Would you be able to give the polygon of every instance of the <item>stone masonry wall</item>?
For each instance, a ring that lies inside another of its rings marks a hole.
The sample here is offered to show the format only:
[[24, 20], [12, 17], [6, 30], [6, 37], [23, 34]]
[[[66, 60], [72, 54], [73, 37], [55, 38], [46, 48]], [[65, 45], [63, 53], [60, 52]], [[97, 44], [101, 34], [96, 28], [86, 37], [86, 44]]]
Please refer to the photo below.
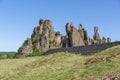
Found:
[[91, 55], [104, 50], [111, 47], [115, 46], [120, 45], [120, 41], [116, 41], [116, 42], [107, 43], [103, 44], [96, 44], [84, 46], [71, 47], [65, 48], [60, 48], [49, 50], [44, 54], [47, 55], [60, 52], [68, 52], [72, 53], [79, 54], [87, 56], [87, 55]]

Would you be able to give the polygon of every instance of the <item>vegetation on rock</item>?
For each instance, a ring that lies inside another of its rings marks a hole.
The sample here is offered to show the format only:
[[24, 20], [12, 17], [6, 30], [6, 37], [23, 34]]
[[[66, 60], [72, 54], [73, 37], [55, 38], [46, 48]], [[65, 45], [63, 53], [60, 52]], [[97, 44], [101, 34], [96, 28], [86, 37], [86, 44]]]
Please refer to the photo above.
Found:
[[34, 52], [33, 52], [28, 56], [31, 57], [35, 56], [39, 56], [43, 55], [44, 52], [39, 50]]

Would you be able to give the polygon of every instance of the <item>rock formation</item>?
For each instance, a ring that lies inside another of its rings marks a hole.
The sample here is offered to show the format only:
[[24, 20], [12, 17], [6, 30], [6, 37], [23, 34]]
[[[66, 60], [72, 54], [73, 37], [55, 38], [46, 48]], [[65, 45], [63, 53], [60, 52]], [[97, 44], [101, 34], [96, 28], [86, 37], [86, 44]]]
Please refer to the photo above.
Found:
[[25, 57], [29, 55], [31, 55], [29, 54], [33, 52], [32, 46], [32, 42], [31, 39], [27, 39], [23, 44], [23, 46], [18, 49], [18, 53], [20, 54], [16, 55], [16, 57]]
[[93, 39], [94, 37], [94, 43], [100, 44], [101, 42], [101, 41], [98, 31], [98, 27], [96, 25], [94, 28], [94, 34]]
[[102, 39], [102, 44], [106, 43], [106, 38], [104, 36]]
[[[88, 35], [87, 30], [84, 29], [82, 25], [83, 24], [80, 24], [78, 29], [75, 28], [73, 24], [68, 22], [65, 27], [66, 29], [66, 35], [62, 36], [59, 31], [57, 32], [55, 32], [53, 27], [52, 26], [52, 21], [48, 20], [49, 19], [45, 20], [41, 19], [39, 21], [39, 26], [36, 26], [34, 29], [30, 39], [27, 39], [23, 44], [18, 50], [18, 55], [17, 53], [16, 57], [25, 57], [29, 55], [33, 52], [38, 51], [47, 51], [49, 49], [58, 48], [62, 48], [60, 47], [65, 48], [67, 47], [82, 46], [96, 44], [106, 43], [106, 39], [104, 36], [101, 41], [98, 31], [98, 27], [96, 25], [94, 28], [94, 35], [92, 40]], [[111, 39], [109, 38], [107, 38], [107, 43], [110, 43], [111, 41]]]
[[111, 38], [108, 37], [107, 39], [107, 43], [110, 43], [111, 42]]
[[40, 25], [37, 27], [35, 27], [33, 33], [31, 37], [32, 43], [34, 47], [33, 46], [33, 51], [41, 50], [44, 51], [48, 50], [48, 49], [53, 47], [53, 44], [55, 44], [55, 34], [54, 30], [52, 26], [52, 22], [49, 20], [45, 20], [45, 21], [41, 19], [39, 22]]
[[61, 47], [61, 40], [62, 36], [59, 31], [55, 33], [55, 39], [56, 45], [57, 47]]
[[68, 36], [67, 41], [68, 47], [76, 46], [80, 46], [84, 45], [84, 43], [81, 36], [78, 31], [73, 25], [72, 23], [68, 23], [66, 24], [66, 28], [67, 38]]
[[23, 44], [25, 45], [22, 45], [18, 51], [20, 51], [18, 53], [22, 55], [23, 57], [23, 55], [26, 56], [30, 55], [32, 52], [39, 51], [39, 50], [42, 51], [46, 51], [51, 48], [54, 48], [62, 46], [61, 45], [61, 36], [60, 32], [55, 32], [52, 26], [52, 22], [50, 20], [46, 20], [40, 19], [39, 24], [39, 26], [35, 27], [32, 34], [30, 39], [25, 41], [28, 41]]
[[83, 27], [81, 23], [79, 26], [79, 27], [78, 31], [82, 38], [82, 40], [83, 40], [85, 45], [91, 45], [92, 43], [91, 39], [90, 38], [87, 33], [87, 32]]

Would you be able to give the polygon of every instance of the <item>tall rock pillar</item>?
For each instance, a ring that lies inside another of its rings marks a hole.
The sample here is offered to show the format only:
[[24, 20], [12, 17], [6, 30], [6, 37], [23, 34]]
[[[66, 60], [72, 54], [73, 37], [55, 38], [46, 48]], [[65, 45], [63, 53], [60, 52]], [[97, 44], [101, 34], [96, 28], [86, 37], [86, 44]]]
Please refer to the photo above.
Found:
[[101, 40], [99, 35], [98, 28], [96, 25], [94, 28], [94, 34], [93, 39], [94, 37], [94, 43], [100, 44], [101, 42]]

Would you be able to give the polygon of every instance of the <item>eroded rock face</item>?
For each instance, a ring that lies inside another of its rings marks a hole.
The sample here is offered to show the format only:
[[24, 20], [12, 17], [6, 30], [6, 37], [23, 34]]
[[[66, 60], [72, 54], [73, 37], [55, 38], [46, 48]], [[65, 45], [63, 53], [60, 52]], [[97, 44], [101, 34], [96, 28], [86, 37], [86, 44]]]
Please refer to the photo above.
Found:
[[106, 42], [106, 38], [104, 36], [102, 39], [102, 44], [105, 44]]
[[66, 36], [62, 36], [61, 39], [62, 48], [67, 48], [68, 46], [68, 37]]
[[83, 40], [85, 45], [91, 45], [92, 43], [90, 37], [89, 37], [87, 32], [83, 27], [81, 23], [79, 26], [79, 27], [78, 31], [81, 36]]
[[[36, 26], [34, 29], [30, 39], [27, 39], [22, 46], [22, 47], [19, 48], [18, 52], [20, 56], [25, 57], [29, 55], [33, 52], [40, 50], [41, 51], [47, 51], [48, 49], [59, 48], [63, 47], [63, 48], [67, 47], [82, 46], [96, 44], [106, 43], [106, 38], [104, 37], [102, 38], [102, 42], [101, 40], [98, 32], [98, 27], [94, 27], [94, 35], [92, 40], [88, 35], [87, 30], [84, 29], [86, 28], [83, 28], [82, 24], [79, 24], [79, 28], [77, 30], [72, 23], [67, 23], [65, 27], [66, 29], [66, 35], [62, 36], [59, 31], [57, 32], [55, 32], [53, 27], [52, 26], [52, 21], [47, 19], [47, 20], [40, 19], [39, 22], [39, 26]], [[107, 38], [107, 43], [110, 43], [111, 41], [111, 39], [109, 38]]]
[[40, 19], [39, 24], [39, 26], [35, 27], [32, 34], [30, 39], [27, 41], [29, 42], [24, 44], [26, 45], [23, 45], [21, 49], [20, 54], [24, 54], [22, 55], [27, 56], [30, 54], [35, 51], [41, 50], [42, 51], [46, 51], [50, 48], [56, 47], [56, 45], [59, 46], [61, 42], [60, 37], [60, 35], [56, 34], [58, 35], [56, 35], [52, 26], [52, 22], [50, 20], [46, 20]]
[[57, 47], [61, 47], [61, 40], [62, 36], [59, 31], [55, 33], [55, 39], [56, 45]]
[[[44, 51], [48, 50], [48, 49], [53, 47], [52, 42], [54, 45], [55, 41], [55, 34], [54, 30], [52, 26], [52, 22], [49, 20], [45, 20], [41, 19], [39, 22], [40, 26], [38, 26], [38, 27], [34, 29], [33, 34], [34, 36], [32, 38], [33, 42], [33, 46], [35, 46], [34, 49], [34, 51], [40, 50]], [[37, 41], [34, 41], [35, 40]]]
[[78, 31], [80, 34], [82, 38], [83, 40], [84, 38], [84, 29], [81, 23], [80, 25], [79, 23], [79, 27]]
[[111, 42], [111, 38], [108, 37], [107, 39], [107, 43], [110, 43]]
[[66, 26], [66, 31], [68, 39], [67, 37], [67, 43], [68, 47], [76, 46], [80, 46], [84, 45], [84, 43], [81, 36], [76, 28], [75, 29], [72, 23], [67, 23]]
[[101, 42], [101, 40], [99, 35], [98, 28], [96, 25], [94, 28], [94, 34], [93, 39], [94, 37], [94, 43], [100, 44]]
[[32, 46], [32, 42], [31, 39], [27, 39], [23, 44], [23, 46], [19, 48], [19, 54], [15, 57], [22, 57], [20, 58], [25, 57], [29, 55], [33, 52]]

